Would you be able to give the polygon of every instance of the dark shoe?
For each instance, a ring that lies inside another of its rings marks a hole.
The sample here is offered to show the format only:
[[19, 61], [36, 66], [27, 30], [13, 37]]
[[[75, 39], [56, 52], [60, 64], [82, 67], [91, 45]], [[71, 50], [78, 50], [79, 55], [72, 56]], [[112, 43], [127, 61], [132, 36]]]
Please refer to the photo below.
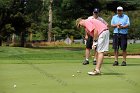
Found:
[[121, 65], [122, 66], [126, 66], [126, 62], [124, 60]]
[[119, 65], [118, 61], [115, 61], [113, 64], [113, 66], [118, 66]]
[[93, 61], [93, 65], [96, 65], [96, 61]]
[[83, 65], [85, 65], [89, 64], [89, 61], [85, 60], [83, 63]]

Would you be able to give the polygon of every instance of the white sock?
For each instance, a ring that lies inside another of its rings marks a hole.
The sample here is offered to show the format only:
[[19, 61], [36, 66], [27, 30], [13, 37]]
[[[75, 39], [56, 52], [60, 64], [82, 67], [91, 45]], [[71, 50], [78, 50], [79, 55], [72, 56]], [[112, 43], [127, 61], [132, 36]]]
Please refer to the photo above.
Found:
[[100, 70], [98, 69], [94, 69], [98, 72], [100, 72]]
[[86, 58], [86, 62], [87, 61], [90, 59]]

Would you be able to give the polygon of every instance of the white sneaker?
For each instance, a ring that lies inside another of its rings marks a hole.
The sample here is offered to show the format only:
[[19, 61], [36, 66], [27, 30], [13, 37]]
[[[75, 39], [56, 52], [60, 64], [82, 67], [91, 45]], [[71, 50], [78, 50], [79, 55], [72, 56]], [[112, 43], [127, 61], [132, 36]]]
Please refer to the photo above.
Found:
[[101, 74], [101, 72], [96, 70], [95, 70], [91, 72], [88, 72], [89, 75], [97, 75]]

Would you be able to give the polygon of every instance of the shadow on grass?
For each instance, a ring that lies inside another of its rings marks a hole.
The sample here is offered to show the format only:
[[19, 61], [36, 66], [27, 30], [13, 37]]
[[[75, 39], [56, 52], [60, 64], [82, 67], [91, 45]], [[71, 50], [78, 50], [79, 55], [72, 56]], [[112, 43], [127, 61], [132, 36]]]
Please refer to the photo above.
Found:
[[[129, 64], [129, 63], [128, 61], [127, 66], [140, 66], [140, 64]], [[112, 67], [113, 63], [112, 61], [112, 63], [110, 62], [111, 63], [107, 62], [102, 63], [105, 64], [110, 64]], [[121, 63], [118, 65], [121, 66]]]
[[102, 63], [105, 64], [111, 64], [112, 66], [113, 62], [112, 63], [110, 62], [111, 63], [107, 62]]
[[0, 50], [0, 52], [4, 53], [5, 51], [4, 50]]
[[113, 73], [102, 73], [102, 75], [124, 75], [126, 74], [120, 73], [115, 73], [111, 72]]
[[127, 64], [127, 66], [140, 66], [140, 64]]

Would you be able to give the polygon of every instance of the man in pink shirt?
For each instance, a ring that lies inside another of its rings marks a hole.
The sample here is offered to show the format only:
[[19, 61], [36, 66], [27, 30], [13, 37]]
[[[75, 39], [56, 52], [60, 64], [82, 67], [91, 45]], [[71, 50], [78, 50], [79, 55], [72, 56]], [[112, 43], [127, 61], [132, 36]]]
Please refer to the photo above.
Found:
[[97, 54], [97, 63], [96, 67], [92, 72], [88, 72], [89, 75], [97, 75], [101, 73], [100, 70], [101, 70], [101, 66], [103, 62], [104, 54], [105, 51], [108, 51], [109, 45], [109, 31], [107, 25], [106, 25], [102, 22], [96, 19], [82, 19], [80, 18], [76, 20], [76, 24], [78, 28], [81, 26], [85, 28], [85, 30], [89, 35], [93, 37], [93, 44], [92, 46], [95, 50], [96, 48]]
[[[90, 51], [92, 48], [93, 41], [93, 37], [89, 35], [86, 33], [85, 34], [85, 43], [86, 47], [85, 54], [85, 61], [84, 59], [83, 65], [85, 65], [89, 64]], [[93, 12], [93, 15], [87, 18], [90, 19], [96, 19], [102, 22], [106, 25], [108, 25], [108, 24], [104, 19], [99, 16], [99, 9], [97, 8], [95, 8]], [[93, 65], [96, 65], [96, 61], [97, 53], [95, 49], [94, 52], [94, 56]]]

